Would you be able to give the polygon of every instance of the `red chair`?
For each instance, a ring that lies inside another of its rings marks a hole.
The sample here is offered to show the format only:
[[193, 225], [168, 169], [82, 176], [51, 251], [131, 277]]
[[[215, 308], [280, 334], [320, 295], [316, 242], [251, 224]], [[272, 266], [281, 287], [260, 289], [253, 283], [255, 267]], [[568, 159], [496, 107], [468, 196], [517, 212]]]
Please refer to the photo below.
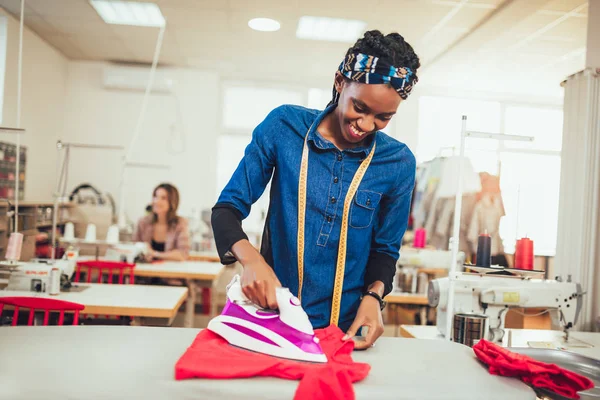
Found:
[[119, 279], [118, 284], [124, 284], [124, 278], [126, 275], [126, 271], [129, 270], [128, 276], [129, 278], [129, 284], [134, 284], [134, 272], [135, 264], [131, 264], [122, 262], [98, 260], [91, 260], [87, 261], [78, 261], [76, 267], [76, 274], [73, 282], [80, 282], [81, 268], [87, 268], [87, 283], [91, 283], [92, 275], [92, 271], [98, 270], [97, 283], [104, 283], [102, 281], [105, 271], [108, 276], [108, 283], [112, 284], [115, 269], [118, 273]]
[[28, 326], [32, 326], [35, 313], [36, 310], [45, 311], [44, 316], [43, 325], [48, 326], [49, 312], [52, 311], [60, 311], [58, 325], [62, 326], [64, 322], [64, 317], [65, 311], [74, 311], [74, 316], [73, 325], [78, 325], [79, 313], [85, 308], [84, 305], [57, 299], [33, 297], [0, 297], [0, 316], [5, 305], [9, 305], [14, 307], [12, 326], [16, 327], [20, 308], [29, 308]]
[[[118, 272], [118, 284], [125, 284], [125, 276], [129, 278], [129, 284], [134, 284], [134, 272], [135, 264], [126, 263], [124, 262], [100, 260], [90, 260], [86, 261], [78, 261], [76, 267], [76, 274], [73, 282], [80, 282], [81, 274], [81, 270], [85, 268], [86, 269], [87, 283], [91, 283], [92, 279], [93, 271], [98, 271], [96, 283], [100, 284], [103, 283], [103, 278], [105, 274], [108, 276], [107, 283], [112, 285], [115, 271]], [[105, 318], [109, 319], [108, 314]]]

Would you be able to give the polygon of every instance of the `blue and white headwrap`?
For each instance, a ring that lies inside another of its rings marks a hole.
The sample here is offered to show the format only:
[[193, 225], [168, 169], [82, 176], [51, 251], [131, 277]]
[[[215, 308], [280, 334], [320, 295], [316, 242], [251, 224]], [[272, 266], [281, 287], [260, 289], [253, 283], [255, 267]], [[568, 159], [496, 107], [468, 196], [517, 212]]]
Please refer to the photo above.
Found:
[[[360, 83], [371, 84], [390, 84], [396, 91], [402, 99], [407, 99], [413, 87], [419, 81], [414, 72], [409, 67], [396, 67], [376, 57], [360, 53], [352, 53], [347, 55], [340, 65], [338, 70], [347, 78]], [[330, 104], [337, 103], [339, 99], [339, 95], [334, 85], [333, 92], [333, 98]]]

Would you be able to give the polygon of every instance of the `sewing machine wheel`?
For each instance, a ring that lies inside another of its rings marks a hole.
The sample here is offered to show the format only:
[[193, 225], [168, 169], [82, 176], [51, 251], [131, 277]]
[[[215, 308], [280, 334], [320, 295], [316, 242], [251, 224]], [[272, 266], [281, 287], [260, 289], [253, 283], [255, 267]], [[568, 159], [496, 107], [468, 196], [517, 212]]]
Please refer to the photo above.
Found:
[[496, 342], [501, 342], [505, 333], [504, 329], [498, 328], [490, 328], [489, 340], [493, 342], [498, 341]]

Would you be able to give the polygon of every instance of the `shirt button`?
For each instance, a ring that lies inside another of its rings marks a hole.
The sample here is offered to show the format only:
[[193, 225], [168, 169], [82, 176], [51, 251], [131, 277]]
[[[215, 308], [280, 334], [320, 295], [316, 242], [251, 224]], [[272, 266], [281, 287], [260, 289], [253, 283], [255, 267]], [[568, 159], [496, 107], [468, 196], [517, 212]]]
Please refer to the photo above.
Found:
[[339, 180], [338, 177], [334, 177], [334, 178], [333, 182], [336, 183], [338, 183]]
[[338, 154], [337, 159], [338, 161], [342, 161], [342, 155], [340, 154]]
[[336, 203], [337, 199], [334, 197], [331, 198], [331, 203]]
[[332, 217], [331, 216], [327, 216], [327, 222], [332, 222]]

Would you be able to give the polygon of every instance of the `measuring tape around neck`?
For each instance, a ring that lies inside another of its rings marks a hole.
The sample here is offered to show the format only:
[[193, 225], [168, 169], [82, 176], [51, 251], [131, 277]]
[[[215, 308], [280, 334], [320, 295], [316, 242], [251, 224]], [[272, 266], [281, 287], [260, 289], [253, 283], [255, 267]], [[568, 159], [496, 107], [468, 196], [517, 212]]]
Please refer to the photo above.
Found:
[[[363, 160], [353, 178], [345, 198], [342, 217], [335, 278], [333, 290], [332, 306], [330, 320], [330, 324], [337, 326], [339, 318], [342, 292], [345, 269], [347, 237], [348, 229], [348, 221], [351, 202], [372, 159], [376, 148], [376, 143], [373, 143], [373, 148], [367, 157]], [[303, 148], [298, 189], [298, 225], [297, 240], [298, 262], [298, 275], [299, 281], [298, 298], [301, 299], [303, 285], [304, 271], [304, 241], [306, 205], [306, 198], [308, 167], [308, 159], [309, 151], [307, 142], [309, 133], [312, 128], [312, 124], [305, 137]]]

